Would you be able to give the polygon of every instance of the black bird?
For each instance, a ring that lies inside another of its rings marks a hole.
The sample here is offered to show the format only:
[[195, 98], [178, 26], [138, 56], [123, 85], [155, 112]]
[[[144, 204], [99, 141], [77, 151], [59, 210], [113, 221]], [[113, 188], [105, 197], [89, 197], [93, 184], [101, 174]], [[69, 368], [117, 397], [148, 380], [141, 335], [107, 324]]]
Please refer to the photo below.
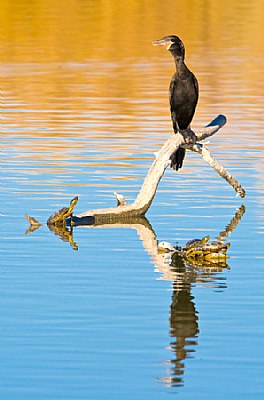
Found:
[[[163, 46], [170, 51], [174, 59], [176, 67], [176, 72], [173, 76], [170, 84], [169, 93], [171, 116], [174, 132], [177, 133], [181, 130], [189, 128], [195, 112], [199, 94], [198, 82], [193, 73], [189, 70], [184, 61], [185, 53], [184, 43], [174, 34], [152, 42], [154, 46]], [[185, 149], [179, 147], [177, 151], [171, 156], [172, 166], [176, 171], [182, 166], [185, 155]]]

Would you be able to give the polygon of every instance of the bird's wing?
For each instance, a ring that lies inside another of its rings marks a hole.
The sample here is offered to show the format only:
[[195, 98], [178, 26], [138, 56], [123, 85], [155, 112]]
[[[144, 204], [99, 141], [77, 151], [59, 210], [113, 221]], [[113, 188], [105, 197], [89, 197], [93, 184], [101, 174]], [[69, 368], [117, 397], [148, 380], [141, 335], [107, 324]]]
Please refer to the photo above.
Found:
[[194, 83], [194, 85], [197, 97], [197, 101], [196, 102], [198, 101], [199, 93], [199, 86], [198, 81], [194, 74], [192, 74]]
[[176, 86], [176, 82], [173, 77], [170, 83], [169, 92], [169, 99], [171, 115], [172, 122], [174, 131], [178, 133], [179, 129], [177, 121], [176, 111], [174, 108], [174, 91]]

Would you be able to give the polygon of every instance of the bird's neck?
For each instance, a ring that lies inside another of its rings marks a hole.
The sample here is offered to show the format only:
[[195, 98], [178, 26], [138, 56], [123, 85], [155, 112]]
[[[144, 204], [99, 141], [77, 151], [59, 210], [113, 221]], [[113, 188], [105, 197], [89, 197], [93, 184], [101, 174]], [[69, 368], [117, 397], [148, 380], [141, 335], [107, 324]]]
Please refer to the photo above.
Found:
[[175, 64], [176, 68], [176, 73], [180, 76], [184, 76], [188, 70], [188, 69], [184, 61], [184, 58], [182, 57], [174, 57]]

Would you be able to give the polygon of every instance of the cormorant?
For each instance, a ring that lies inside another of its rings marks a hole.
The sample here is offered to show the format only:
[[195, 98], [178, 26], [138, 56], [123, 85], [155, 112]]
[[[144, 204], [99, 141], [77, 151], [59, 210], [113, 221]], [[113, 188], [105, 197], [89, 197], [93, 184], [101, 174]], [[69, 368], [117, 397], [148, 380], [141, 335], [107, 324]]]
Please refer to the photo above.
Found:
[[[176, 67], [176, 72], [173, 76], [170, 84], [169, 93], [171, 116], [174, 132], [177, 133], [181, 130], [187, 129], [189, 127], [194, 115], [199, 95], [198, 82], [193, 73], [189, 70], [184, 61], [185, 53], [184, 43], [174, 34], [152, 42], [154, 46], [163, 46], [170, 51], [174, 59]], [[185, 149], [180, 147], [179, 147], [177, 151], [171, 156], [172, 166], [176, 171], [182, 166], [185, 155]]]

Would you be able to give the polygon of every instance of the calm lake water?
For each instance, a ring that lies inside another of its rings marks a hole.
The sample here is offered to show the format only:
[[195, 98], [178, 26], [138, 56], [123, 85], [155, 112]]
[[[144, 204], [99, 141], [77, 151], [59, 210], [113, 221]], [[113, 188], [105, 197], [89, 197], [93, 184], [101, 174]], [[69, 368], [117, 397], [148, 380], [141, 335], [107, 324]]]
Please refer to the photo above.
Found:
[[[264, 174], [263, 151], [264, 147], [263, 6], [262, 1], [235, 1], [223, 10], [222, 2], [184, 1], [179, 3], [159, 1], [106, 2], [59, 2], [39, 0], [33, 3], [0, 1], [3, 44], [2, 60], [1, 147], [2, 212], [0, 302], [0, 399], [168, 399], [263, 399], [264, 393]], [[187, 153], [183, 169], [177, 173], [167, 169], [143, 226], [139, 223], [102, 227], [77, 227], [63, 238], [48, 229], [45, 222], [54, 211], [66, 206], [75, 195], [79, 196], [76, 214], [90, 209], [115, 205], [114, 191], [124, 194], [129, 202], [135, 199], [154, 156], [172, 131], [168, 103], [168, 84], [175, 68], [170, 54], [163, 49], [151, 47], [151, 40], [173, 33], [177, 34], [185, 41], [187, 63], [200, 81], [200, 98], [193, 124], [194, 129], [204, 126], [220, 113], [227, 115], [228, 123], [209, 141], [212, 154], [238, 179], [248, 194], [242, 201], [225, 181], [196, 154]], [[156, 252], [157, 239], [182, 246], [189, 240], [209, 234], [213, 240], [225, 229], [237, 212], [243, 217], [227, 239], [230, 244], [228, 266], [224, 268], [193, 267], [175, 259], [167, 260]], [[32, 215], [44, 224], [39, 229], [29, 233], [25, 213]]]

